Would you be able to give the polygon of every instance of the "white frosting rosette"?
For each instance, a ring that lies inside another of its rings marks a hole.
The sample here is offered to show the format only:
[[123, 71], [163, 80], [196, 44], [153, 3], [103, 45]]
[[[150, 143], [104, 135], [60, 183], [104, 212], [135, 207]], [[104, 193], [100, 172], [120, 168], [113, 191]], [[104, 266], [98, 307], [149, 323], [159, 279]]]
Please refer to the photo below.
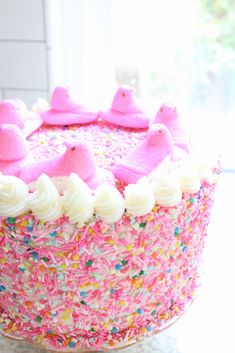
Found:
[[213, 169], [217, 167], [218, 167], [218, 157], [216, 161], [216, 159], [212, 157], [210, 159], [205, 152], [203, 156], [203, 153], [197, 150], [193, 151], [192, 156], [191, 156], [197, 169], [198, 175], [200, 180], [208, 182], [209, 184], [213, 184], [215, 181], [215, 177], [213, 173]]
[[125, 201], [125, 206], [129, 214], [135, 216], [141, 216], [146, 214], [152, 210], [155, 204], [155, 201], [153, 189], [151, 185], [144, 181], [136, 184], [130, 184], [126, 186], [124, 191]]
[[198, 171], [196, 167], [193, 163], [186, 161], [187, 162], [182, 162], [179, 164], [176, 172], [180, 183], [182, 192], [196, 193], [200, 190], [201, 184], [199, 177]]
[[94, 199], [94, 208], [97, 215], [98, 216], [103, 220], [109, 223], [115, 222], [122, 218], [125, 208], [124, 204], [124, 200], [120, 192], [114, 187], [110, 185], [101, 185], [95, 190]]
[[162, 185], [168, 185], [172, 187], [172, 192], [174, 189], [174, 183], [175, 185], [175, 190], [177, 194], [178, 182], [180, 185], [181, 192], [195, 193], [199, 191], [201, 186], [201, 182], [199, 176], [199, 171], [195, 159], [191, 155], [184, 159], [176, 160], [172, 160], [167, 158], [161, 163], [159, 167], [154, 170], [148, 177], [148, 181], [157, 183], [161, 181]]
[[155, 173], [151, 176], [150, 181], [154, 191], [155, 202], [161, 206], [167, 207], [171, 207], [175, 206], [180, 202], [182, 197], [181, 186], [179, 180], [175, 174], [173, 173], [169, 173], [166, 171], [160, 171], [159, 173]]
[[73, 173], [69, 176], [67, 183], [67, 188], [64, 193], [64, 196], [62, 197], [65, 213], [69, 218], [72, 222], [78, 222], [81, 226], [92, 217], [94, 211], [93, 200], [90, 188], [89, 189], [88, 185], [77, 175]]
[[198, 161], [197, 166], [198, 174], [201, 181], [207, 181], [209, 184], [213, 184], [215, 182], [215, 178], [213, 173], [211, 169], [206, 162], [200, 161]]
[[30, 194], [28, 198], [28, 205], [31, 210], [36, 217], [43, 221], [53, 221], [57, 219], [62, 216], [63, 212], [62, 201], [60, 196], [56, 188], [50, 178], [46, 174], [42, 174], [38, 179], [36, 185], [36, 191]]
[[27, 207], [28, 187], [23, 181], [18, 178], [14, 176], [4, 176], [0, 174], [0, 216], [7, 217], [15, 217], [22, 214], [27, 211]]

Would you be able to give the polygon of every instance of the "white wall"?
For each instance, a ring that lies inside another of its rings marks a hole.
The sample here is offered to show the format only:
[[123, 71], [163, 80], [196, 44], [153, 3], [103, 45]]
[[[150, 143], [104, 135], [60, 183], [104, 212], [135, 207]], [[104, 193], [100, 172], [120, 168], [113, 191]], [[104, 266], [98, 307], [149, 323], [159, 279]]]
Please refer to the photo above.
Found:
[[22, 99], [30, 106], [38, 96], [48, 98], [49, 86], [49, 71], [48, 54], [52, 47], [48, 45], [47, 16], [47, 4], [52, 0], [0, 0], [0, 99], [5, 99], [17, 96]]
[[[109, 56], [110, 40], [109, 21], [104, 19], [110, 19], [110, 0], [0, 0], [0, 99], [5, 99], [17, 96], [25, 101], [29, 106], [40, 96], [48, 99], [53, 88], [58, 84], [70, 86], [80, 102], [84, 105], [93, 103], [99, 106], [103, 104], [102, 97], [110, 103], [113, 91], [109, 89], [115, 84], [112, 73], [111, 61]], [[99, 94], [101, 86], [103, 94]]]

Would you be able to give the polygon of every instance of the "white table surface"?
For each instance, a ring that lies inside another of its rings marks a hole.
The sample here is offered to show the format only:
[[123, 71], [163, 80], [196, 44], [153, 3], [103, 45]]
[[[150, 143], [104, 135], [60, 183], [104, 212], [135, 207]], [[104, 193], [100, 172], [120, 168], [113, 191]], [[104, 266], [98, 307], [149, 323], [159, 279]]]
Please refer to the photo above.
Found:
[[[143, 342], [128, 348], [122, 350], [123, 353], [235, 353], [235, 344], [234, 340], [235, 336], [235, 272], [235, 208], [234, 204], [235, 200], [235, 174], [223, 174], [219, 182], [216, 195], [215, 203], [206, 246], [204, 253], [204, 274], [202, 287], [199, 289], [197, 298], [185, 314], [170, 328], [158, 335], [148, 339]], [[46, 351], [33, 348], [24, 343], [11, 341], [0, 337], [0, 353], [42, 353]], [[119, 353], [122, 351], [114, 351]]]

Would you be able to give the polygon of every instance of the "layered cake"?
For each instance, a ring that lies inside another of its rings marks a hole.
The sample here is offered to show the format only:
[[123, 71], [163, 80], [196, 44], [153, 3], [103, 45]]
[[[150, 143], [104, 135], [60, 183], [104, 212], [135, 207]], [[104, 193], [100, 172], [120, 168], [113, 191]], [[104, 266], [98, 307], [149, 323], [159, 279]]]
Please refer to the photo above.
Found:
[[39, 344], [53, 351], [84, 351], [107, 350], [126, 346], [166, 328], [182, 315], [193, 300], [198, 286], [201, 260], [212, 205], [218, 167], [196, 153], [186, 132], [176, 109], [165, 105], [160, 106], [155, 117], [148, 116], [139, 105], [131, 88], [120, 86], [114, 97], [110, 109], [92, 112], [82, 106], [71, 98], [68, 90], [58, 86], [53, 92], [49, 108], [43, 100], [34, 105], [33, 112], [29, 112], [21, 100], [1, 101], [0, 106], [0, 328], [4, 336]]

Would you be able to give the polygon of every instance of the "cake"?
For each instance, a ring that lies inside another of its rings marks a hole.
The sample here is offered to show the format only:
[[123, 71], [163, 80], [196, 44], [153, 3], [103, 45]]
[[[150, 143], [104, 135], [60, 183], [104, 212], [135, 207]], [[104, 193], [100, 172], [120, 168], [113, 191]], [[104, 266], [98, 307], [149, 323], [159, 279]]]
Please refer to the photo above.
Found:
[[110, 109], [92, 112], [71, 99], [68, 89], [57, 87], [52, 94], [50, 109], [43, 100], [35, 104], [32, 112], [28, 112], [23, 102], [18, 99], [0, 102], [0, 330], [4, 336], [41, 345], [53, 351], [86, 351], [107, 350], [126, 346], [165, 329], [181, 316], [193, 300], [200, 281], [201, 259], [205, 241], [219, 168], [196, 153], [176, 109], [162, 104], [155, 117], [148, 116], [139, 105], [131, 88], [122, 86], [117, 90]]

